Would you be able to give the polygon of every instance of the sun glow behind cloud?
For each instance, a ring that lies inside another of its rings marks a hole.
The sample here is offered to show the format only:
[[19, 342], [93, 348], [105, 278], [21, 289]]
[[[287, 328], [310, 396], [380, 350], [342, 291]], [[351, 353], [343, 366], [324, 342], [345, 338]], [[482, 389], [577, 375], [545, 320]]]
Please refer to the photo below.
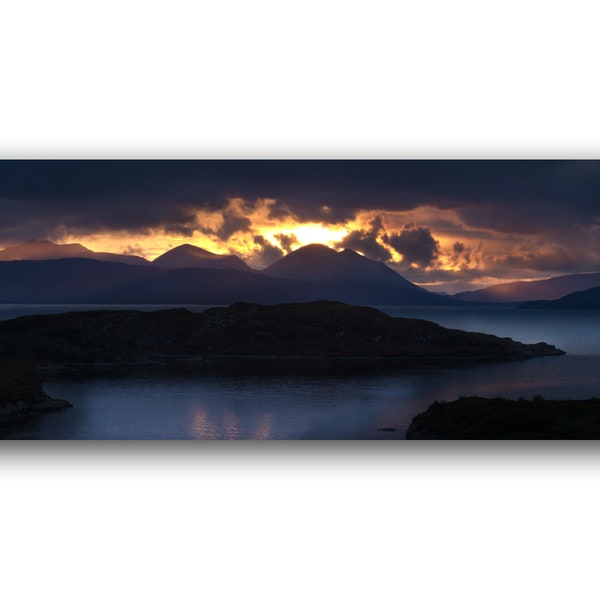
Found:
[[109, 252], [141, 255], [150, 260], [176, 246], [187, 243], [198, 245], [207, 250], [220, 254], [234, 253], [238, 254], [247, 260], [251, 260], [256, 244], [251, 240], [258, 235], [262, 236], [272, 245], [279, 248], [285, 253], [295, 250], [305, 245], [316, 243], [333, 247], [343, 239], [350, 231], [347, 227], [334, 227], [312, 222], [304, 223], [289, 222], [281, 226], [270, 224], [255, 228], [248, 232], [237, 232], [225, 240], [205, 232], [195, 232], [190, 236], [176, 235], [163, 231], [157, 230], [141, 235], [133, 235], [127, 232], [109, 232], [90, 235], [66, 235], [55, 241], [62, 243], [80, 243], [92, 250], [99, 252]]
[[[511, 280], [536, 278], [535, 261], [545, 261], [549, 264], [569, 258], [560, 247], [533, 234], [521, 234], [497, 231], [487, 227], [469, 225], [459, 210], [423, 205], [411, 210], [357, 210], [347, 218], [335, 221], [327, 211], [321, 211], [323, 220], [301, 218], [283, 203], [269, 197], [252, 201], [237, 197], [229, 199], [221, 209], [190, 209], [185, 225], [178, 228], [160, 227], [138, 231], [105, 231], [85, 232], [65, 231], [51, 240], [60, 243], [78, 242], [92, 250], [139, 255], [150, 260], [179, 245], [189, 243], [218, 254], [237, 254], [252, 267], [260, 269], [268, 266], [286, 254], [308, 244], [321, 243], [337, 250], [349, 248], [369, 258], [382, 261], [412, 281], [434, 291], [459, 291]], [[558, 267], [553, 272], [549, 267], [547, 276], [562, 274]]]
[[350, 231], [345, 227], [332, 228], [320, 223], [307, 223], [303, 224], [298, 224], [291, 227], [283, 228], [264, 228], [262, 234], [275, 244], [279, 243], [278, 235], [292, 236], [298, 241], [291, 244], [291, 249], [294, 250], [302, 246], [315, 243], [326, 245], [333, 248], [335, 244], [341, 241]]
[[[63, 243], [78, 242], [95, 251], [135, 254], [150, 260], [179, 245], [189, 243], [218, 254], [236, 254], [255, 268], [264, 268], [286, 254], [308, 244], [322, 244], [338, 250], [348, 247], [369, 258], [383, 261], [409, 278], [423, 279], [419, 283], [442, 289], [455, 272], [457, 279], [464, 280], [465, 271], [478, 269], [483, 265], [477, 254], [480, 249], [469, 244], [468, 234], [456, 212], [424, 206], [412, 211], [381, 211], [365, 210], [357, 211], [352, 218], [340, 223], [335, 223], [303, 220], [285, 206], [272, 199], [262, 199], [252, 202], [239, 198], [231, 198], [222, 210], [197, 210], [190, 216], [188, 229], [177, 231], [156, 228], [142, 232], [110, 231], [84, 235], [69, 234], [54, 240]], [[462, 235], [467, 241], [458, 243], [456, 235]]]

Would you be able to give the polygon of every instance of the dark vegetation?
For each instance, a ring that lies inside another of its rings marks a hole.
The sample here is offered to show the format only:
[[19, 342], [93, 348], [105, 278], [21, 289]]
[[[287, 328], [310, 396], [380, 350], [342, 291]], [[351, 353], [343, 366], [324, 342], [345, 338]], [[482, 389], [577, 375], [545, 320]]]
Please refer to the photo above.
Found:
[[16, 417], [22, 417], [47, 412], [63, 410], [71, 406], [68, 402], [51, 398], [44, 393], [41, 379], [31, 366], [13, 361], [0, 360], [0, 420], [12, 419]]
[[462, 397], [455, 401], [447, 403], [433, 403], [426, 412], [414, 417], [406, 435], [407, 439], [472, 440], [533, 439], [600, 439], [600, 398], [592, 398], [588, 400], [546, 400], [540, 396], [534, 396], [533, 400], [520, 399], [515, 401], [503, 398]]
[[565, 354], [553, 346], [544, 343], [524, 344], [496, 336], [448, 329], [424, 320], [393, 318], [375, 309], [327, 301], [302, 304], [262, 305], [239, 303], [223, 308], [213, 308], [199, 314], [182, 309], [142, 312], [128, 310], [77, 312], [49, 315], [26, 316], [0, 323], [0, 357], [22, 360], [37, 366], [56, 367], [106, 364], [111, 365], [162, 363], [173, 361], [196, 361], [203, 357], [227, 356], [280, 357], [364, 357], [393, 359], [403, 364], [424, 364], [441, 365], [503, 360], [519, 360], [533, 357]]

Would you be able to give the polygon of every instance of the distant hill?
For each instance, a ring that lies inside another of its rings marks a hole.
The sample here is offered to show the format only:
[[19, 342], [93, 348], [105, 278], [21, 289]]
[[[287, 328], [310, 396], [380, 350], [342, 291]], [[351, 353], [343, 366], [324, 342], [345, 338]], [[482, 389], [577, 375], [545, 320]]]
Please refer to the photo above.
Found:
[[219, 255], [190, 244], [183, 244], [166, 252], [152, 261], [152, 265], [162, 268], [204, 268], [235, 269], [247, 271], [251, 270], [249, 266], [237, 256], [231, 255]]
[[596, 287], [591, 289], [569, 294], [557, 300], [547, 301], [538, 301], [524, 302], [516, 307], [520, 309], [586, 309], [600, 309], [600, 287]]
[[495, 285], [482, 289], [454, 294], [454, 298], [466, 301], [477, 302], [521, 302], [539, 300], [555, 300], [573, 292], [582, 291], [600, 285], [600, 273], [592, 273], [588, 274], [579, 274], [556, 277], [548, 279], [528, 282], [519, 281], [515, 282]]
[[414, 285], [402, 286], [379, 281], [367, 282], [349, 279], [311, 281], [275, 278], [251, 270], [195, 268], [161, 269], [154, 266], [139, 266], [77, 258], [73, 259], [0, 262], [0, 303], [63, 304], [229, 304], [240, 301], [261, 303], [314, 301], [319, 299], [336, 300], [352, 304], [436, 306], [460, 305], [459, 301], [422, 290]]
[[95, 252], [78, 243], [66, 244], [56, 244], [46, 240], [44, 241], [29, 241], [0, 251], [0, 261], [45, 260], [55, 260], [71, 258], [83, 258], [106, 262], [116, 262], [134, 265], [152, 265], [163, 269], [182, 268], [209, 268], [251, 270], [249, 266], [236, 256], [230, 255], [219, 255], [190, 244], [183, 244], [166, 252], [151, 262], [139, 256], [102, 252]]
[[192, 361], [195, 365], [205, 357], [344, 357], [394, 359], [403, 364], [442, 365], [525, 359], [538, 356], [557, 356], [565, 353], [548, 344], [525, 344], [491, 335], [447, 329], [429, 321], [392, 317], [372, 308], [345, 305], [340, 302], [322, 302], [267, 305], [237, 303], [227, 307], [216, 307], [199, 314], [180, 309], [147, 312], [133, 311], [97, 311], [27, 316], [0, 322], [0, 359], [25, 360], [36, 366], [116, 365], [179, 361]]
[[78, 243], [66, 244], [55, 244], [49, 241], [46, 240], [42, 241], [28, 241], [13, 247], [8, 247], [0, 251], [0, 261], [43, 260], [53, 260], [69, 258], [85, 258], [107, 262], [117, 262], [136, 265], [146, 265], [150, 262], [139, 256], [100, 252], [95, 252]]
[[317, 281], [331, 279], [345, 279], [366, 282], [376, 281], [386, 283], [408, 289], [416, 289], [424, 291], [381, 262], [370, 260], [349, 249], [338, 252], [324, 245], [318, 244], [310, 244], [288, 254], [261, 272], [267, 275], [276, 277], [312, 281]]

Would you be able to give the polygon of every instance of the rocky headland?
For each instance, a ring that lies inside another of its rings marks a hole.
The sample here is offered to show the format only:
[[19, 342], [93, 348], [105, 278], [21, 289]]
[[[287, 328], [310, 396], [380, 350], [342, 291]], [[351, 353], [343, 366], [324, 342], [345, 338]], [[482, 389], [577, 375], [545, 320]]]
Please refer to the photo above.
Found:
[[448, 403], [434, 403], [423, 413], [414, 417], [406, 435], [406, 439], [469, 440], [517, 440], [536, 439], [540, 440], [575, 439], [587, 440], [600, 439], [600, 398], [593, 398], [586, 400], [546, 400], [540, 396], [534, 396], [533, 400], [497, 398], [485, 398], [473, 396], [460, 398]]
[[26, 364], [10, 361], [0, 360], [0, 421], [6, 421], [51, 412], [62, 411], [72, 406], [69, 402], [49, 397], [42, 389], [42, 380], [32, 367]]
[[200, 361], [208, 357], [232, 357], [279, 358], [314, 357], [383, 359], [403, 365], [445, 365], [497, 361], [520, 360], [541, 356], [557, 356], [565, 353], [548, 343], [525, 344], [506, 338], [445, 328], [430, 321], [391, 317], [375, 309], [329, 301], [267, 305], [240, 303], [199, 313], [178, 309], [147, 312], [130, 310], [77, 312], [27, 316], [0, 322], [0, 357], [27, 362], [38, 367], [56, 368], [100, 365], [110, 366]]

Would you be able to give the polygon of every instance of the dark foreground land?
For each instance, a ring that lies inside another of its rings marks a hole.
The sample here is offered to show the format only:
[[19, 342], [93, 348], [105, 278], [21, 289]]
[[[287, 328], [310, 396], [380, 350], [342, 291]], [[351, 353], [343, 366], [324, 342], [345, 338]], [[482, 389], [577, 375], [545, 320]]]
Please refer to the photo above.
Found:
[[0, 421], [5, 421], [32, 416], [49, 412], [62, 411], [72, 406], [69, 402], [52, 398], [45, 394], [42, 388], [42, 381], [33, 368], [27, 365], [9, 361], [0, 361]]
[[562, 355], [563, 351], [545, 343], [525, 344], [506, 338], [445, 328], [429, 321], [391, 317], [375, 309], [327, 301], [307, 303], [266, 305], [240, 303], [222, 308], [213, 308], [201, 313], [193, 313], [183, 309], [143, 312], [125, 310], [77, 312], [59, 314], [26, 316], [0, 323], [0, 358], [23, 361], [38, 367], [63, 368], [97, 365], [110, 366], [188, 362], [200, 362], [207, 357], [325, 357], [383, 359], [405, 365], [439, 365], [466, 364], [487, 361], [521, 360], [541, 356]]
[[455, 401], [447, 403], [434, 403], [426, 412], [414, 417], [406, 435], [407, 439], [470, 440], [534, 439], [541, 440], [575, 439], [600, 439], [600, 398], [592, 398], [588, 400], [546, 400], [538, 396], [531, 400], [511, 400], [500, 398], [462, 397]]
[[508, 361], [565, 354], [560, 349], [544, 343], [524, 344], [505, 338], [444, 328], [426, 320], [394, 318], [375, 309], [327, 301], [299, 304], [262, 305], [241, 303], [196, 314], [184, 309], [143, 312], [129, 310], [76, 312], [47, 315], [33, 315], [0, 322], [0, 420], [19, 418], [68, 408], [70, 403], [52, 399], [44, 393], [36, 369], [77, 369], [89, 367], [128, 367], [142, 365], [166, 365], [170, 368], [181, 364], [194, 368], [224, 360], [253, 358], [271, 370], [285, 360], [299, 364], [313, 358], [340, 359], [340, 363], [357, 368], [366, 361], [369, 367], [440, 366], [476, 363], [486, 361]]

